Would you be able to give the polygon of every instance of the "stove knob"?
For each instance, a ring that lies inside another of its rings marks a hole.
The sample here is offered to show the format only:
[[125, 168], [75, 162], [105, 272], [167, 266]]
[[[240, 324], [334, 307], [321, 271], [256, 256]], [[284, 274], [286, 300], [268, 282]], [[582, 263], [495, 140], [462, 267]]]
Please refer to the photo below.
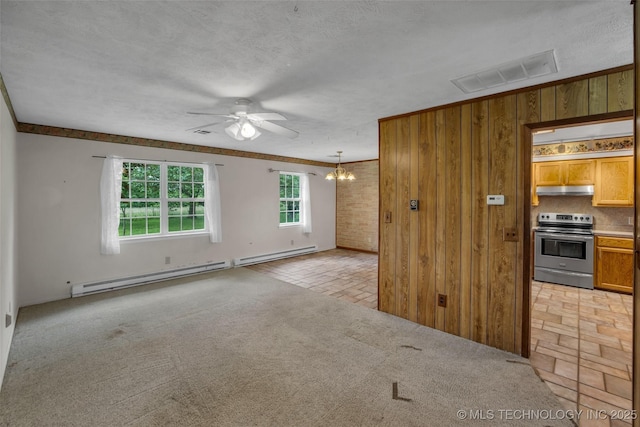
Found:
[[584, 221], [584, 217], [580, 217], [581, 222], [583, 219]]
[[588, 217], [585, 217], [586, 220], [589, 221], [590, 217], [586, 216]]

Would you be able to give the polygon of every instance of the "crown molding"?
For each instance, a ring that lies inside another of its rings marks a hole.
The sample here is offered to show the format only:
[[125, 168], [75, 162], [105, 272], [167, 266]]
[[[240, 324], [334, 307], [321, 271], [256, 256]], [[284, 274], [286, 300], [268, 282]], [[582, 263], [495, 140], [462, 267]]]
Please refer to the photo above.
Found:
[[19, 126], [19, 122], [17, 120], [8, 92], [1, 73], [0, 74], [0, 92], [1, 92], [6, 104], [13, 121], [15, 127], [17, 130]]
[[258, 153], [191, 144], [121, 135], [87, 131], [74, 129], [23, 123], [18, 123], [17, 132], [68, 138], [80, 139], [111, 143], [157, 148], [185, 151], [207, 154], [211, 154], [256, 159], [301, 164], [325, 167], [334, 167], [333, 163], [315, 161], [291, 157]]

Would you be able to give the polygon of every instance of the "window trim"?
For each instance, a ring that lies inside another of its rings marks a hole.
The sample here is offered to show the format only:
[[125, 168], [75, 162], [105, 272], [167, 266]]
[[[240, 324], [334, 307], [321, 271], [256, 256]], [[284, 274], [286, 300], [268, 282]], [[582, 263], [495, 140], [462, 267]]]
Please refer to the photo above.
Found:
[[[300, 178], [298, 181], [298, 190], [299, 198], [283, 198], [279, 197], [279, 201], [278, 206], [279, 208], [279, 203], [285, 199], [298, 201], [299, 205], [299, 218], [297, 222], [286, 222], [284, 223], [280, 222], [280, 215], [281, 211], [278, 209], [278, 215], [279, 227], [282, 228], [301, 226], [303, 226], [303, 215], [302, 211], [303, 207], [302, 195], [300, 183]], [[301, 177], [304, 173], [295, 172], [279, 171], [279, 180], [282, 175], [289, 175]]]
[[[127, 163], [133, 163], [149, 165], [158, 165], [160, 169], [160, 199], [153, 198], [154, 201], [159, 200], [160, 206], [160, 233], [148, 234], [142, 234], [118, 236], [119, 241], [122, 243], [126, 242], [156, 240], [190, 237], [202, 235], [208, 235], [210, 226], [204, 213], [204, 228], [195, 230], [169, 231], [169, 203], [177, 199], [168, 197], [168, 167], [173, 166], [196, 168], [201, 168], [203, 171], [203, 180], [204, 190], [206, 194], [205, 164], [197, 163], [132, 159], [122, 158], [123, 166]], [[201, 202], [206, 203], [204, 196], [199, 198], [178, 199], [182, 201]], [[137, 199], [121, 198], [121, 201], [144, 200], [150, 199]]]

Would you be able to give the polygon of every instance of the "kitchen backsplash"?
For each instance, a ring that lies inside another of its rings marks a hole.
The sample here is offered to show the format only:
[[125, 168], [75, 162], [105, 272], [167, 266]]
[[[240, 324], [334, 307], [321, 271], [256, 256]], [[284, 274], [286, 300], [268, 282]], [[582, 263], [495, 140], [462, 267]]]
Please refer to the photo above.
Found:
[[593, 207], [591, 197], [579, 196], [539, 196], [539, 206], [532, 206], [531, 212], [532, 216], [531, 222], [532, 226], [537, 226], [537, 214], [543, 212], [572, 213], [583, 213], [590, 214], [594, 219], [594, 230], [633, 232], [633, 225], [629, 223], [629, 217], [633, 222], [634, 208], [630, 207], [621, 208], [605, 207], [603, 208]]

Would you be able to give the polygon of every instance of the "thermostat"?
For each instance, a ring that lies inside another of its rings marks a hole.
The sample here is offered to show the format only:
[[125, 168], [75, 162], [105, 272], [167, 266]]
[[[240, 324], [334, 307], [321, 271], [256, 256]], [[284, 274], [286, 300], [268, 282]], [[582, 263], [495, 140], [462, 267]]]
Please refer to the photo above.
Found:
[[490, 205], [504, 205], [504, 195], [488, 195], [487, 198], [487, 204]]

